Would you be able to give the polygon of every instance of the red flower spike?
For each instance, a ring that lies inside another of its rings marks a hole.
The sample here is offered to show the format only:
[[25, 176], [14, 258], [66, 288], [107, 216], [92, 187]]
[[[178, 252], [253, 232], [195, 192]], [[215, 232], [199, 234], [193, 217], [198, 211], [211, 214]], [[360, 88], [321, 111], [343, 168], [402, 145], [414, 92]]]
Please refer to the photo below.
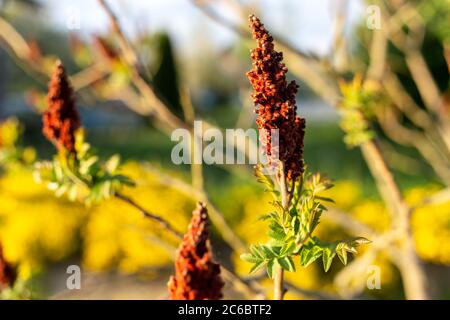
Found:
[[212, 255], [210, 247], [209, 234], [209, 222], [207, 210], [204, 204], [198, 203], [197, 207], [194, 211], [192, 217], [187, 233], [184, 235], [183, 240], [176, 254], [175, 271], [175, 275], [170, 278], [168, 286], [172, 300], [216, 300], [222, 298], [222, 290], [224, 283], [220, 276], [220, 265], [212, 261]]
[[287, 84], [286, 75], [288, 70], [282, 62], [283, 54], [274, 50], [273, 39], [264, 26], [256, 16], [250, 15], [249, 20], [253, 36], [257, 43], [257, 47], [251, 51], [251, 57], [253, 61], [253, 68], [246, 74], [254, 89], [252, 96], [255, 107], [255, 112], [258, 116], [256, 122], [259, 128], [263, 133], [263, 140], [266, 145], [266, 152], [270, 161], [274, 151], [271, 140], [271, 129], [279, 129], [279, 146], [278, 153], [279, 159], [285, 163], [285, 176], [293, 182], [304, 170], [303, 154], [305, 127], [305, 120], [296, 114], [296, 95], [298, 86], [294, 80]]
[[50, 80], [47, 98], [48, 110], [43, 113], [43, 133], [47, 139], [53, 143], [59, 150], [64, 149], [70, 153], [75, 153], [75, 132], [80, 126], [80, 120], [78, 112], [75, 106], [75, 100], [73, 96], [73, 91], [71, 87], [64, 68], [61, 62], [58, 62]]

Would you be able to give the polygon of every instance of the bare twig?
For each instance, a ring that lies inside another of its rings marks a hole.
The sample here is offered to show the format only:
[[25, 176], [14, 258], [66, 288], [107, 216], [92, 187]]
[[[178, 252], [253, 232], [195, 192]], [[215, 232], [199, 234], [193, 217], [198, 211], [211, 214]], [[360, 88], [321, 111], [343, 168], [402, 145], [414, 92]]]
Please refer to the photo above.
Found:
[[161, 183], [180, 191], [186, 195], [200, 201], [207, 203], [208, 205], [210, 217], [215, 226], [219, 229], [222, 236], [233, 249], [238, 252], [244, 252], [246, 249], [246, 245], [242, 241], [231, 229], [226, 222], [221, 212], [214, 206], [206, 193], [202, 190], [196, 189], [196, 188], [180, 179], [174, 178], [159, 171], [153, 168], [150, 164], [146, 164], [144, 167], [157, 177]]
[[[41, 84], [46, 84], [50, 78], [49, 71], [44, 68], [43, 64], [32, 59], [32, 49], [23, 36], [10, 24], [0, 16], [0, 42], [6, 50], [6, 51], [28, 75]], [[88, 67], [71, 76], [71, 81], [74, 91], [78, 91], [103, 78], [109, 73], [97, 63]]]
[[[305, 81], [312, 90], [325, 101], [331, 105], [335, 105], [339, 99], [339, 94], [336, 85], [327, 79], [331, 76], [325, 72], [327, 72], [324, 66], [328, 63], [323, 63], [322, 59], [312, 54], [304, 52], [294, 47], [289, 43], [276, 35], [274, 37], [275, 43], [284, 53], [286, 59], [290, 61], [289, 65], [292, 72], [298, 77]], [[235, 24], [218, 14], [209, 7], [205, 5], [203, 1], [195, 0], [190, 1], [201, 10], [208, 17], [244, 38], [250, 38], [251, 34], [243, 23]]]
[[369, 239], [373, 239], [378, 236], [377, 232], [370, 227], [365, 224], [360, 222], [355, 219], [348, 213], [342, 211], [337, 208], [332, 207], [328, 209], [326, 215], [324, 215], [323, 219], [328, 220], [340, 226], [354, 234], [365, 237]]
[[361, 148], [363, 155], [376, 182], [378, 189], [389, 208], [394, 222], [393, 228], [399, 228], [402, 232], [404, 236], [400, 248], [402, 254], [400, 258], [399, 267], [401, 271], [406, 294], [409, 299], [429, 299], [429, 294], [427, 288], [425, 273], [423, 266], [416, 253], [410, 227], [410, 214], [411, 210], [407, 205], [388, 167], [382, 152], [375, 140], [372, 140], [363, 144]]
[[436, 205], [448, 202], [450, 202], [450, 188], [446, 188], [430, 196], [425, 198], [421, 203], [417, 205], [413, 208], [414, 210], [421, 207], [431, 205]]
[[439, 103], [441, 94], [440, 95], [439, 89], [426, 63], [424, 58], [418, 48], [413, 50], [408, 50], [406, 53], [406, 63], [411, 73], [412, 77], [427, 108], [434, 113], [438, 112]]
[[288, 281], [284, 281], [284, 285], [288, 291], [299, 295], [308, 297], [313, 299], [324, 300], [340, 300], [343, 299], [339, 296], [335, 294], [330, 293], [311, 290], [300, 288], [294, 285], [290, 282]]
[[141, 212], [145, 218], [147, 218], [157, 222], [159, 224], [166, 230], [176, 237], [181, 240], [183, 238], [183, 234], [174, 229], [170, 224], [170, 223], [161, 217], [150, 212], [145, 209], [134, 201], [134, 200], [127, 196], [120, 193], [116, 193], [115, 196], [116, 198], [121, 200], [127, 203], [135, 208]]
[[377, 111], [377, 116], [380, 124], [384, 132], [394, 141], [401, 144], [415, 147], [434, 170], [436, 174], [446, 185], [450, 185], [450, 168], [444, 156], [435, 149], [433, 143], [430, 143], [429, 139], [420, 132], [416, 130], [407, 128], [399, 123], [400, 122], [394, 108], [379, 108]]
[[[131, 74], [132, 81], [147, 102], [149, 106], [153, 107], [155, 111], [155, 116], [171, 129], [184, 128], [192, 132], [192, 127], [183, 121], [171, 112], [166, 103], [159, 98], [152, 87], [148, 84], [144, 78], [140, 73], [137, 56], [134, 49], [121, 29], [119, 22], [112, 10], [104, 0], [98, 0], [98, 2], [107, 14], [113, 27], [113, 30], [119, 39], [119, 44], [124, 55], [125, 60], [130, 67], [132, 75]], [[242, 249], [244, 246], [238, 239], [221, 214], [215, 210], [211, 210], [211, 219], [216, 226], [223, 237], [234, 249]], [[198, 199], [209, 203], [206, 195], [202, 192], [203, 198]], [[161, 128], [167, 132], [169, 131], [165, 128]], [[245, 155], [245, 149], [243, 151]]]
[[[199, 0], [191, 0], [191, 3], [204, 13], [204, 14], [210, 18], [214, 21], [220, 24], [233, 31], [239, 35], [245, 38], [250, 38], [251, 34], [244, 24], [236, 24], [230, 21], [226, 18], [215, 12], [210, 6], [206, 5], [205, 1]], [[284, 48], [284, 50], [287, 50], [301, 57], [311, 61], [317, 61], [321, 60], [314, 54], [305, 52], [295, 47], [281, 36], [275, 34], [274, 38], [276, 43]]]

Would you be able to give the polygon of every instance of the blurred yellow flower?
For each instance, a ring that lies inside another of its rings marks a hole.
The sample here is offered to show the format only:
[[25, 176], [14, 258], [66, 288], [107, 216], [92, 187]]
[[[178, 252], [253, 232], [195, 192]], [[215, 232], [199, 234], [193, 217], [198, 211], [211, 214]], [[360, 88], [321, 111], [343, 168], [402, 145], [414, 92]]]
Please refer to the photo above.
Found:
[[[139, 211], [127, 204], [116, 199], [111, 199], [93, 208], [83, 232], [84, 245], [83, 254], [84, 266], [92, 270], [105, 270], [117, 267], [123, 272], [132, 273], [151, 268], [164, 267], [170, 263], [178, 241], [171, 236], [156, 223], [142, 217]], [[193, 200], [170, 188], [162, 185], [150, 172], [137, 163], [132, 162], [126, 164], [123, 168], [123, 173], [130, 177], [137, 182], [137, 187], [128, 190], [128, 194], [138, 203], [151, 212], [164, 218], [168, 221], [178, 230], [182, 232], [186, 230], [192, 210], [195, 204]]]
[[44, 263], [48, 261], [57, 261], [69, 256], [76, 250], [78, 242], [78, 232], [86, 215], [86, 211], [83, 207], [61, 199], [55, 199], [53, 195], [44, 188], [34, 183], [30, 170], [18, 166], [9, 170], [0, 180], [0, 201], [2, 205], [0, 209], [0, 239], [4, 245], [5, 254], [11, 262], [20, 265], [19, 274], [26, 277], [30, 276], [33, 268], [38, 269]]
[[18, 140], [21, 133], [21, 127], [19, 121], [15, 118], [9, 118], [4, 121], [0, 123], [0, 147], [5, 148], [10, 148], [14, 147], [15, 144], [17, 140]]
[[[416, 248], [421, 258], [431, 262], [450, 265], [450, 200], [446, 202], [438, 204], [422, 206], [415, 210], [412, 216], [412, 225]], [[415, 188], [409, 191], [406, 195], [407, 201], [412, 205], [419, 205], [425, 198], [440, 190], [437, 186], [431, 186], [425, 187]]]

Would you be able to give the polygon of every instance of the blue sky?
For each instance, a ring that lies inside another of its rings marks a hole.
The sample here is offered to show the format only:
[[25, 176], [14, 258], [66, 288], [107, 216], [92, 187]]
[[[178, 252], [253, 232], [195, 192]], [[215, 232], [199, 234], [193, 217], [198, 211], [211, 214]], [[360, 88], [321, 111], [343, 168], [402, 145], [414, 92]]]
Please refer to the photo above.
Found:
[[[220, 26], [205, 16], [187, 0], [108, 0], [111, 5], [119, 15], [126, 30], [130, 35], [136, 34], [139, 30], [146, 31], [167, 30], [173, 37], [178, 47], [188, 50], [190, 39], [199, 35], [207, 37], [214, 46], [227, 46], [235, 39], [235, 35], [224, 27]], [[324, 54], [328, 50], [332, 36], [333, 24], [333, 5], [346, 0], [251, 0], [261, 8], [261, 16], [266, 25], [275, 32], [288, 37], [290, 41], [300, 48]], [[47, 9], [48, 16], [51, 22], [59, 26], [66, 27], [71, 12], [80, 12], [80, 30], [76, 31], [85, 34], [105, 32], [108, 26], [106, 17], [95, 0], [40, 0]], [[360, 0], [348, 0], [349, 12], [348, 21], [349, 25], [362, 18], [364, 11]], [[218, 4], [217, 8], [223, 8], [221, 13], [232, 18], [231, 12], [224, 4], [225, 0], [213, 0]]]

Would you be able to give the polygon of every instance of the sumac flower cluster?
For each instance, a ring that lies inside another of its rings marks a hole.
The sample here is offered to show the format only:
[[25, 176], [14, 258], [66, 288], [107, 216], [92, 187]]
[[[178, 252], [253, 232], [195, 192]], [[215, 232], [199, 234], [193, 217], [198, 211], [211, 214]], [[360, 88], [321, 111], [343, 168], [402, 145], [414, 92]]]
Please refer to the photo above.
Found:
[[224, 284], [220, 276], [220, 265], [212, 261], [212, 254], [210, 246], [209, 233], [209, 221], [206, 207], [202, 203], [198, 203], [197, 208], [193, 211], [192, 219], [187, 232], [184, 236], [183, 240], [176, 254], [175, 274], [170, 280], [168, 285], [172, 300], [215, 300], [222, 298], [222, 289]]

